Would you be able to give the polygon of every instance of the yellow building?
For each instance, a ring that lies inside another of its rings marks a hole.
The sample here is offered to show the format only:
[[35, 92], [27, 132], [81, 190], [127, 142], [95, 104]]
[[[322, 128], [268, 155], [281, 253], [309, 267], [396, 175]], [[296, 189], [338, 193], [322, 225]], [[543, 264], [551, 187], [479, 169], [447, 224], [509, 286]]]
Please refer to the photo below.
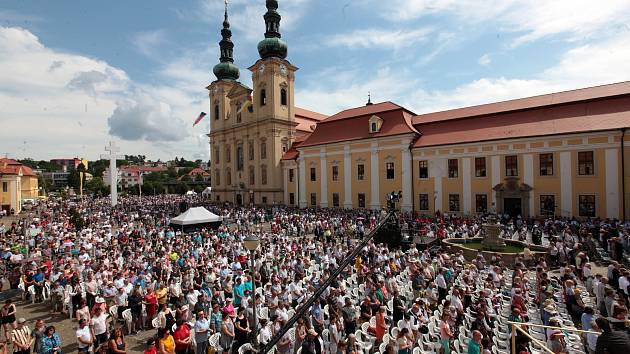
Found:
[[12, 209], [17, 213], [21, 212], [23, 199], [33, 199], [38, 197], [38, 178], [31, 168], [11, 159], [1, 158], [0, 163], [0, 209], [8, 211]]
[[630, 217], [630, 134], [625, 133], [630, 124], [630, 82], [625, 82], [496, 103], [419, 115], [391, 102], [387, 102], [349, 109], [328, 117], [295, 107], [293, 94], [296, 68], [286, 60], [287, 46], [280, 38], [277, 1], [267, 1], [265, 39], [257, 46], [261, 57], [251, 68], [254, 89], [238, 83], [239, 71], [233, 64], [231, 34], [226, 12], [221, 44], [221, 62], [213, 70], [218, 79], [209, 86], [211, 119], [210, 145], [213, 164], [213, 191], [216, 199], [239, 203], [280, 203], [302, 207], [377, 208], [385, 206], [387, 193], [402, 191], [401, 208], [429, 215], [437, 211], [458, 215], [471, 215], [492, 210], [525, 217], [546, 215], [613, 218]]

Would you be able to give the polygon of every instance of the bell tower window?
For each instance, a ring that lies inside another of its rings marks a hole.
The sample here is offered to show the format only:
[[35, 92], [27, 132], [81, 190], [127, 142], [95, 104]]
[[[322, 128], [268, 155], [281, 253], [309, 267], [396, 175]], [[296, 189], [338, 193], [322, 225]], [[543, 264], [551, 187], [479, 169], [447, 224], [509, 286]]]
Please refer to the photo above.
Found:
[[377, 130], [377, 124], [376, 122], [372, 122], [371, 125], [371, 132], [376, 132]]
[[286, 89], [282, 88], [280, 92], [281, 96], [281, 105], [286, 106], [287, 104], [287, 93]]
[[262, 89], [260, 95], [260, 106], [265, 106], [266, 104], [266, 93], [265, 89]]
[[214, 108], [214, 118], [215, 120], [219, 120], [219, 105], [215, 105]]

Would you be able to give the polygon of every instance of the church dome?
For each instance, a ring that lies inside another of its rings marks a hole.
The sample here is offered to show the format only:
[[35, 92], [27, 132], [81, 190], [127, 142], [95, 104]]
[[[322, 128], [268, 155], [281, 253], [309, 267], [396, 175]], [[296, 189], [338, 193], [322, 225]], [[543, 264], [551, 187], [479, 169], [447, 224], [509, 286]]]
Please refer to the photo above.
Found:
[[275, 37], [266, 38], [259, 42], [257, 47], [259, 54], [262, 59], [273, 57], [284, 59], [287, 57], [288, 47], [286, 43], [281, 38]]
[[230, 62], [221, 62], [214, 66], [213, 71], [214, 75], [216, 76], [218, 80], [236, 80], [239, 78], [240, 74], [239, 70], [237, 66]]

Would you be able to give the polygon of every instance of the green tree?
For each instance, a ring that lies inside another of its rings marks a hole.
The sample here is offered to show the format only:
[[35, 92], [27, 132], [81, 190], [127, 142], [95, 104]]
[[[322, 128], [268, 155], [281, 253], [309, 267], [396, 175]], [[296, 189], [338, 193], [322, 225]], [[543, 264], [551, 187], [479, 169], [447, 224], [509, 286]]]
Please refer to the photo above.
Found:
[[106, 186], [102, 178], [103, 177], [93, 177], [90, 181], [85, 184], [84, 189], [89, 191], [93, 193], [98, 196], [104, 196], [108, 195], [110, 190], [108, 186]]

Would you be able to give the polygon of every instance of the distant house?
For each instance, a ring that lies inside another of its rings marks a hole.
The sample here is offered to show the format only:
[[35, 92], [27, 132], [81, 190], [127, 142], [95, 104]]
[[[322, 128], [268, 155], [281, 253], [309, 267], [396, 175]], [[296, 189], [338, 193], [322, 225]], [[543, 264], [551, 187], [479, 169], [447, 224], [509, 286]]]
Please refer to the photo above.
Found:
[[17, 213], [21, 211], [23, 199], [37, 198], [38, 194], [38, 178], [34, 171], [29, 167], [13, 159], [0, 158], [0, 209], [8, 211], [12, 209]]
[[185, 176], [189, 176], [191, 180], [195, 181], [199, 175], [203, 180], [204, 182], [208, 181], [210, 178], [210, 174], [202, 169], [200, 168], [195, 168], [191, 170], [191, 171], [184, 175], [179, 177], [178, 180], [181, 181], [183, 180]]
[[[156, 172], [164, 172], [168, 169], [164, 167], [154, 167], [142, 166], [128, 165], [126, 166], [122, 166], [118, 168], [118, 187], [125, 188], [132, 187], [143, 184], [142, 177], [145, 174]], [[109, 186], [110, 182], [110, 173], [109, 168], [106, 168], [103, 174], [103, 180], [105, 184]]]

